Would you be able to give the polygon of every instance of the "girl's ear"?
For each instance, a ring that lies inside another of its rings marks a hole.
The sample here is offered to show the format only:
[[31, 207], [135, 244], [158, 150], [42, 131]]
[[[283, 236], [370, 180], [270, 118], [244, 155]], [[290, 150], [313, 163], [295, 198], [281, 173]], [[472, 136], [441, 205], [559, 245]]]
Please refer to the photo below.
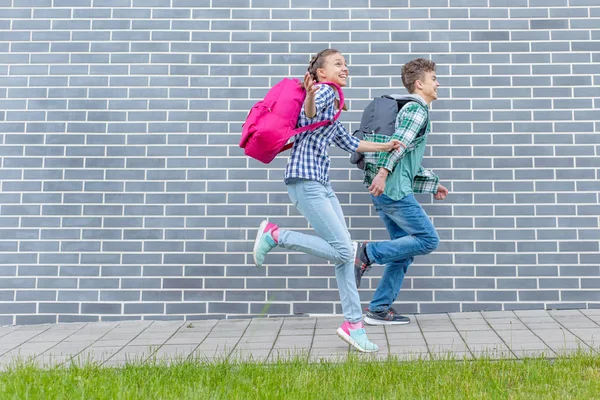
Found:
[[324, 81], [326, 77], [326, 75], [323, 69], [324, 68], [318, 68], [316, 72], [316, 74], [319, 79], [319, 81]]

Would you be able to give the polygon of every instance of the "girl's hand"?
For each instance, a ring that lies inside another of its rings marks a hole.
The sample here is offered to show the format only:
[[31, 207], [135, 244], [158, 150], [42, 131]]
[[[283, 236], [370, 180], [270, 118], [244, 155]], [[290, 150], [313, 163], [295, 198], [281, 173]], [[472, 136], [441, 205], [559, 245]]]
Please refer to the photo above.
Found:
[[318, 88], [318, 86], [314, 84], [316, 83], [315, 82], [309, 72], [306, 72], [305, 77], [304, 75], [303, 87], [306, 91], [306, 97], [312, 98], [313, 100], [317, 92]]
[[385, 148], [385, 149], [383, 150], [388, 152], [399, 148], [402, 144], [399, 140], [395, 139], [393, 139], [388, 142], [384, 144]]

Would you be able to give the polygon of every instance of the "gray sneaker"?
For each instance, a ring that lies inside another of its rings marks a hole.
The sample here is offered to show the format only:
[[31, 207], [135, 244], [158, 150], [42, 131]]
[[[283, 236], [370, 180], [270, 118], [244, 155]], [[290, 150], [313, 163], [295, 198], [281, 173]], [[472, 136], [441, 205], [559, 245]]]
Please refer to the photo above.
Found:
[[397, 313], [391, 306], [387, 311], [375, 312], [368, 310], [366, 315], [364, 319], [365, 324], [372, 325], [401, 325], [410, 323], [410, 318], [402, 316]]
[[371, 263], [366, 253], [367, 241], [362, 242], [354, 242], [355, 252], [354, 267], [356, 286], [358, 288], [360, 288], [362, 276], [371, 269]]

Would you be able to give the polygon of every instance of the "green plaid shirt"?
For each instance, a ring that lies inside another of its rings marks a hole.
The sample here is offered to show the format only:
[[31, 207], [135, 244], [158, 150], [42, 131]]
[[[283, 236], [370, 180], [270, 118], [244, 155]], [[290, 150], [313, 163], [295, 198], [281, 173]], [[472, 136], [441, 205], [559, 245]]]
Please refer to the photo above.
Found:
[[[392, 139], [396, 139], [406, 145], [406, 148], [402, 147], [392, 152], [365, 152], [364, 156], [365, 166], [364, 183], [368, 188], [380, 168], [386, 168], [391, 173], [399, 160], [407, 153], [414, 149], [414, 142], [417, 135], [424, 125], [428, 120], [428, 111], [425, 106], [420, 105], [415, 102], [411, 102], [401, 109], [398, 114], [396, 122], [396, 130], [392, 137], [378, 134], [366, 134], [363, 140], [378, 143], [386, 143]], [[438, 188], [439, 177], [430, 170], [424, 169], [421, 165], [413, 181], [413, 191], [416, 193], [436, 193]], [[428, 124], [425, 135], [429, 134], [430, 130], [430, 125]]]

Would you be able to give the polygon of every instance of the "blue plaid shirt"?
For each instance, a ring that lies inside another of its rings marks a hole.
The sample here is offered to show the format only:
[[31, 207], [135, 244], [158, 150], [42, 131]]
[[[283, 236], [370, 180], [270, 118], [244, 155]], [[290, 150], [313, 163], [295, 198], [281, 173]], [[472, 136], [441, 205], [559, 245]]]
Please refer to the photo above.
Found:
[[[350, 153], [357, 151], [360, 140], [349, 134], [340, 122], [336, 120], [334, 124], [307, 131], [295, 136], [295, 140], [286, 169], [284, 180], [286, 184], [292, 179], [301, 179], [314, 180], [326, 185], [330, 182], [329, 174], [330, 160], [328, 153], [328, 148], [332, 142], [338, 147]], [[336, 91], [328, 85], [320, 85], [315, 97], [316, 115], [312, 118], [308, 118], [303, 107], [299, 116], [297, 127], [301, 127], [321, 121], [333, 119], [336, 112], [335, 107]]]

